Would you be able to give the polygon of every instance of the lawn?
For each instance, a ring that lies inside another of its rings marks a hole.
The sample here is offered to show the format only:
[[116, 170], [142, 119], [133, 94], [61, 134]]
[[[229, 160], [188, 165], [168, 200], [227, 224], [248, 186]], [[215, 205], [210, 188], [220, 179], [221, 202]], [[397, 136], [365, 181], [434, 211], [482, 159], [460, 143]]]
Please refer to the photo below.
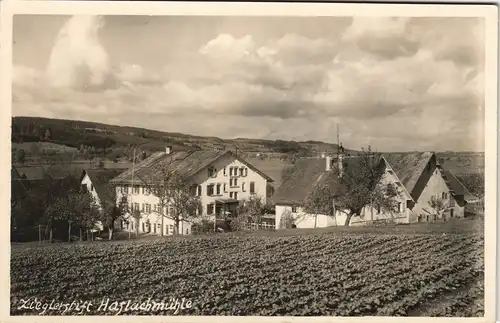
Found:
[[[102, 315], [121, 314], [152, 315], [175, 315], [174, 307], [139, 307], [133, 304], [159, 304], [175, 298], [189, 300], [191, 306], [178, 311], [179, 315], [316, 315], [353, 316], [370, 315], [399, 316], [484, 316], [484, 240], [478, 222], [470, 220], [445, 224], [396, 226], [384, 228], [331, 228], [315, 230], [291, 230], [253, 234], [228, 234], [107, 242], [21, 247], [13, 246], [11, 257], [11, 315], [36, 315], [42, 310], [20, 309], [21, 300], [37, 298], [41, 302], [91, 302], [87, 314]], [[112, 302], [131, 302], [129, 308], [123, 307], [121, 312], [99, 306], [107, 298]], [[53, 315], [62, 314], [60, 309], [44, 312]]]

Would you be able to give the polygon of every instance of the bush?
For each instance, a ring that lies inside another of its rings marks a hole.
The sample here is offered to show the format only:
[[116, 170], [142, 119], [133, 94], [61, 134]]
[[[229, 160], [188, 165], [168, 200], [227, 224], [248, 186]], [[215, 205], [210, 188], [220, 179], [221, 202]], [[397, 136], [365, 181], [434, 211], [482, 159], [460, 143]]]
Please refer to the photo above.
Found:
[[249, 224], [248, 215], [243, 214], [236, 217], [232, 218], [230, 222], [230, 226], [232, 231], [244, 231], [246, 228], [246, 224]]
[[214, 221], [208, 220], [206, 219], [202, 219], [201, 222], [193, 225], [192, 230], [193, 233], [202, 233], [213, 232], [214, 230]]
[[296, 227], [295, 222], [295, 220], [290, 210], [284, 210], [282, 214], [279, 226], [279, 228], [284, 229], [289, 229], [294, 228]]

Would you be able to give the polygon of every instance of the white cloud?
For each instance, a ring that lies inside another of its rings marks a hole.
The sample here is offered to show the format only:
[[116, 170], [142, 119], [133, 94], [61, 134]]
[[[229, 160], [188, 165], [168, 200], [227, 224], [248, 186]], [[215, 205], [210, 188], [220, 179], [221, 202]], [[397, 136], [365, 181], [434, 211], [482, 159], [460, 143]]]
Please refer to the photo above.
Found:
[[[91, 117], [106, 116], [110, 121], [123, 114], [123, 120], [138, 125], [139, 120], [158, 129], [165, 127], [163, 119], [168, 118], [169, 130], [225, 137], [248, 137], [252, 134], [276, 139], [317, 140], [332, 141], [335, 136], [334, 123], [341, 122], [346, 145], [356, 148], [370, 144], [381, 149], [429, 149], [431, 144], [444, 150], [449, 144], [456, 149], [472, 149], [477, 143], [469, 134], [481, 125], [484, 89], [484, 74], [473, 60], [455, 55], [445, 55], [446, 50], [437, 40], [451, 48], [472, 46], [474, 36], [454, 41], [454, 30], [431, 30], [421, 20], [356, 18], [343, 35], [340, 42], [323, 37], [312, 38], [297, 34], [285, 34], [276, 41], [259, 41], [249, 34], [238, 37], [223, 33], [197, 47], [198, 51], [183, 55], [174, 61], [166, 61], [166, 66], [155, 69], [122, 60], [113, 64], [99, 38], [100, 19], [77, 17], [69, 20], [58, 36], [45, 74], [20, 66], [16, 67], [14, 75], [15, 107], [19, 114], [30, 113], [37, 109], [47, 114], [62, 116], [72, 114]], [[85, 90], [85, 85], [94, 87], [96, 91]], [[153, 117], [142, 118], [145, 112]]]
[[72, 16], [66, 23], [60, 31], [51, 52], [50, 59], [46, 71], [46, 76], [50, 85], [54, 87], [72, 87], [79, 88], [87, 86], [99, 86], [104, 84], [107, 80], [111, 69], [108, 55], [105, 49], [100, 43], [98, 36], [98, 32], [103, 25], [103, 19], [98, 16]]
[[342, 36], [344, 40], [352, 40], [367, 36], [388, 38], [402, 35], [405, 31], [406, 25], [410, 18], [394, 17], [368, 17], [360, 16], [358, 17], [354, 17], [351, 26], [344, 32]]

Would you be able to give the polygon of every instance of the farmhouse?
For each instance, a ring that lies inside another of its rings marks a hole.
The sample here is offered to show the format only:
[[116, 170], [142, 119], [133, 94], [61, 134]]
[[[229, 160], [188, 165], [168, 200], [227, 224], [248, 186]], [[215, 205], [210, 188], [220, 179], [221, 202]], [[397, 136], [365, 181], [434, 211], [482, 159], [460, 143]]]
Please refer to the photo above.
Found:
[[[398, 223], [425, 222], [434, 221], [449, 217], [464, 217], [465, 193], [463, 186], [449, 171], [445, 171], [437, 162], [435, 154], [430, 152], [422, 153], [394, 153], [384, 154], [380, 166], [385, 168], [381, 180], [384, 185], [393, 184], [397, 191], [397, 196], [395, 200], [397, 207], [393, 212], [385, 212], [375, 205], [367, 206], [362, 209], [360, 216], [356, 216], [351, 219], [351, 225], [363, 225], [382, 220], [390, 220]], [[296, 227], [301, 228], [322, 227], [344, 225], [347, 215], [336, 208], [335, 214], [319, 214], [314, 216], [305, 212], [303, 206], [305, 200], [317, 186], [323, 183], [332, 170], [332, 163], [336, 163], [339, 170], [349, 167], [358, 167], [359, 156], [345, 156], [341, 154], [338, 159], [332, 161], [331, 157], [327, 156], [321, 159], [315, 158], [298, 160], [290, 176], [276, 192], [273, 198], [276, 205], [276, 228], [279, 228], [282, 217], [286, 215], [291, 216], [294, 220]], [[442, 212], [438, 215], [430, 206], [430, 201], [443, 200], [447, 212]], [[338, 180], [335, 185], [341, 186]], [[335, 200], [332, 196], [332, 205]]]
[[[102, 212], [102, 205], [105, 201], [109, 203], [116, 204], [116, 199], [115, 188], [109, 184], [109, 181], [120, 174], [124, 169], [84, 169], [80, 177], [80, 183], [81, 187], [86, 189], [93, 197], [95, 202]], [[103, 230], [102, 223], [97, 223], [96, 226], [99, 230]]]
[[[161, 227], [161, 218], [159, 214], [158, 198], [151, 193], [142, 180], [161, 177], [159, 169], [166, 167], [184, 176], [192, 190], [192, 194], [199, 197], [202, 205], [199, 211], [204, 218], [213, 220], [219, 214], [235, 215], [239, 204], [252, 196], [258, 196], [264, 201], [266, 197], [267, 183], [274, 181], [255, 167], [231, 151], [213, 150], [172, 151], [171, 147], [167, 147], [164, 151], [154, 153], [130, 169], [126, 170], [111, 181], [116, 187], [117, 201], [126, 195], [131, 210], [140, 210], [142, 215], [138, 223], [139, 228], [135, 227], [130, 214], [128, 224], [124, 222], [123, 226], [124, 230], [138, 231], [156, 234], [174, 234], [174, 221], [167, 217], [174, 210], [168, 206], [164, 212], [167, 216], [162, 220], [165, 226]], [[186, 221], [181, 221], [179, 228], [180, 233], [188, 235], [191, 231], [191, 224]]]

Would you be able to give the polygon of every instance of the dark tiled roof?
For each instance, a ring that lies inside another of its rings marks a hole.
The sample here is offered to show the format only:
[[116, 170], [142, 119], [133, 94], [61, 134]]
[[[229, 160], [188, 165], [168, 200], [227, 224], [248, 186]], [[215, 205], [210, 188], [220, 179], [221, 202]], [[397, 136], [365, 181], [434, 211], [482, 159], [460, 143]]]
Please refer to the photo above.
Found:
[[47, 178], [47, 174], [44, 168], [40, 166], [30, 166], [32, 167], [26, 166], [28, 167], [17, 167], [17, 170], [21, 178], [29, 180], [39, 180]]
[[468, 190], [456, 177], [451, 171], [443, 169], [443, 174], [447, 184], [450, 189], [451, 190], [452, 190], [454, 195], [462, 195], [466, 201], [474, 200], [478, 198], [468, 191]]
[[434, 155], [432, 152], [419, 152], [415, 153], [387, 153], [383, 155], [385, 159], [410, 194], [412, 194], [419, 179], [426, 166]]
[[112, 179], [119, 175], [124, 169], [89, 169], [83, 171], [81, 181], [86, 174], [88, 175], [95, 189], [98, 196], [101, 201], [106, 200], [109, 202], [114, 203], [116, 194], [115, 189], [109, 183]]
[[137, 182], [141, 179], [159, 177], [161, 168], [168, 165], [169, 169], [183, 175], [188, 178], [195, 175], [223, 156], [230, 154], [271, 182], [272, 179], [238, 156], [229, 151], [209, 150], [193, 150], [191, 151], [180, 151], [167, 154], [164, 152], [158, 152], [154, 153], [136, 165], [134, 169], [130, 168], [119, 175], [110, 182], [114, 184], [132, 184], [132, 173], [134, 173], [134, 181]]
[[326, 169], [326, 159], [312, 158], [310, 159], [298, 159], [293, 167], [290, 175], [286, 181], [278, 188], [272, 198], [275, 204], [301, 204], [323, 178], [327, 174]]
[[[326, 160], [323, 158], [311, 158], [307, 159], [299, 159], [294, 166], [291, 174], [288, 179], [277, 189], [272, 199], [277, 204], [298, 204], [302, 203], [318, 184], [325, 181], [331, 173], [326, 172]], [[382, 154], [408, 191], [412, 192], [418, 180], [430, 159], [435, 154], [426, 152], [424, 153], [406, 153]], [[344, 162], [348, 168], [356, 167], [362, 160], [355, 155], [344, 157]], [[343, 188], [337, 180], [329, 181], [330, 185], [336, 183], [339, 195]]]
[[21, 179], [21, 176], [17, 170], [16, 167], [12, 166], [11, 169], [11, 180], [16, 180]]

